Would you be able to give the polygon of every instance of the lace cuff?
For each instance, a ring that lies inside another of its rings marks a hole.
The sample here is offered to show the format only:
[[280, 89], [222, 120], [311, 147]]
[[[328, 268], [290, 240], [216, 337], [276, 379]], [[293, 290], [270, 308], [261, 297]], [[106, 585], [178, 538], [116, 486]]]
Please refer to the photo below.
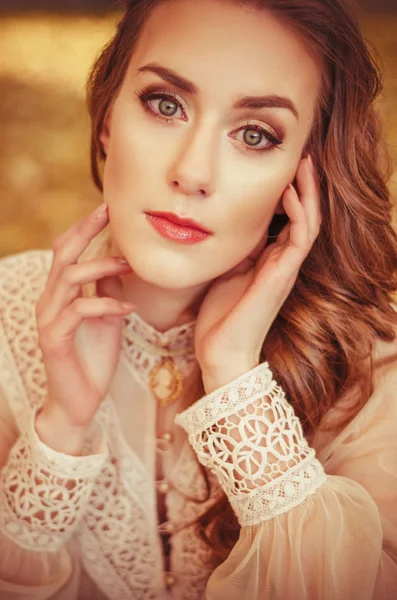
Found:
[[314, 493], [325, 481], [326, 475], [320, 462], [316, 459], [314, 450], [310, 448], [303, 434], [301, 424], [285, 397], [285, 393], [273, 378], [268, 362], [264, 363], [201, 399], [175, 418], [175, 423], [184, 428], [200, 462], [216, 474], [220, 483], [232, 506], [241, 526], [255, 525], [272, 518], [303, 502], [307, 496]]
[[45, 551], [54, 551], [64, 544], [76, 528], [87, 504], [95, 478], [101, 469], [106, 457], [106, 445], [103, 435], [96, 445], [99, 453], [86, 456], [71, 456], [54, 451], [40, 440], [34, 428], [35, 414], [10, 451], [7, 463], [0, 473], [0, 530], [16, 543], [24, 548]]

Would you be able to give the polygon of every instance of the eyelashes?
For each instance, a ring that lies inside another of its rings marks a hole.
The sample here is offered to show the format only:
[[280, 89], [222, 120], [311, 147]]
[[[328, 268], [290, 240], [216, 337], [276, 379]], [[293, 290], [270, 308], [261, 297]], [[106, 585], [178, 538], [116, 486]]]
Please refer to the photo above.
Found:
[[[136, 91], [135, 92], [144, 110], [148, 113], [161, 121], [170, 123], [178, 120], [173, 116], [166, 116], [155, 110], [150, 103], [152, 100], [168, 100], [176, 104], [183, 114], [182, 120], [187, 120], [183, 106], [177, 97], [167, 91], [158, 89], [148, 89], [150, 90]], [[260, 147], [256, 146], [251, 146], [241, 141], [243, 151], [250, 153], [254, 152], [256, 153], [269, 152], [278, 148], [278, 150], [284, 141], [278, 138], [274, 132], [263, 127], [258, 124], [248, 122], [241, 125], [234, 133], [245, 130], [251, 130], [259, 132], [265, 138], [269, 141], [268, 145]]]

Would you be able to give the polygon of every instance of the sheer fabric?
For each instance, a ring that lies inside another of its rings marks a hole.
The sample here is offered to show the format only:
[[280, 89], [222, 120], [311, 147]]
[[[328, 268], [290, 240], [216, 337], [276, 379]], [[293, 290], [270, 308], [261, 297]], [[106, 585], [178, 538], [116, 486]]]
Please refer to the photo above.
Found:
[[[286, 599], [391, 600], [397, 596], [397, 364], [391, 360], [378, 372], [374, 394], [357, 416], [338, 436], [331, 437], [319, 430], [308, 443], [288, 399], [271, 373], [271, 360], [191, 405], [184, 394], [165, 410], [159, 406], [148, 388], [148, 375], [163, 349], [176, 352], [176, 363], [188, 381], [198, 369], [193, 350], [194, 322], [160, 333], [135, 314], [126, 317], [122, 353], [116, 375], [92, 425], [83, 456], [74, 457], [53, 451], [40, 440], [34, 429], [35, 414], [46, 395], [46, 377], [37, 341], [34, 308], [45, 284], [52, 257], [51, 251], [31, 251], [0, 260], [0, 599], [102, 600], [110, 599], [251, 600]], [[221, 565], [197, 533], [193, 521], [225, 492], [241, 525], [240, 538], [227, 559]], [[397, 342], [377, 345], [377, 358], [397, 354]], [[210, 476], [210, 497], [197, 460], [204, 464]], [[82, 352], [87, 341], [84, 325], [78, 331], [78, 343]], [[131, 340], [145, 340], [143, 347]]]

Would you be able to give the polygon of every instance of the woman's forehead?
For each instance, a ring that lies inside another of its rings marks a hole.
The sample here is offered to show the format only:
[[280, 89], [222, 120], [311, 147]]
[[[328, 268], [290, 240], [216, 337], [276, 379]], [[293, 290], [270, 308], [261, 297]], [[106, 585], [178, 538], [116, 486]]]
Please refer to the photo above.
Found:
[[321, 84], [320, 69], [302, 39], [292, 29], [268, 12], [240, 6], [234, 3], [221, 0], [168, 0], [156, 7], [148, 19], [142, 31], [133, 55], [130, 67], [132, 77], [138, 76], [138, 68], [151, 63], [160, 64], [173, 70], [196, 85], [203, 98], [227, 103], [241, 94], [250, 95], [273, 94], [291, 98], [294, 105], [299, 106], [304, 121], [312, 114]]

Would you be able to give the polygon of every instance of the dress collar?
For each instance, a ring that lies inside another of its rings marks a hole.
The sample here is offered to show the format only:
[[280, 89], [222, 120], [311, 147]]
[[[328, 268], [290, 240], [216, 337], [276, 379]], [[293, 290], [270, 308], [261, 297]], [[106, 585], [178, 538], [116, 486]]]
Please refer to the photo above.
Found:
[[171, 328], [163, 333], [159, 331], [149, 324], [135, 312], [133, 312], [125, 318], [123, 331], [125, 340], [128, 345], [138, 346], [144, 351], [155, 356], [169, 356], [176, 357], [190, 354], [194, 354], [194, 333], [196, 320], [177, 326]]
[[127, 316], [124, 322], [123, 333], [123, 354], [126, 362], [132, 369], [135, 375], [149, 388], [160, 404], [164, 408], [179, 399], [183, 399], [187, 390], [186, 383], [197, 367], [197, 361], [195, 356], [194, 339], [195, 321], [174, 327], [164, 332], [159, 331], [150, 325], [134, 312]]

